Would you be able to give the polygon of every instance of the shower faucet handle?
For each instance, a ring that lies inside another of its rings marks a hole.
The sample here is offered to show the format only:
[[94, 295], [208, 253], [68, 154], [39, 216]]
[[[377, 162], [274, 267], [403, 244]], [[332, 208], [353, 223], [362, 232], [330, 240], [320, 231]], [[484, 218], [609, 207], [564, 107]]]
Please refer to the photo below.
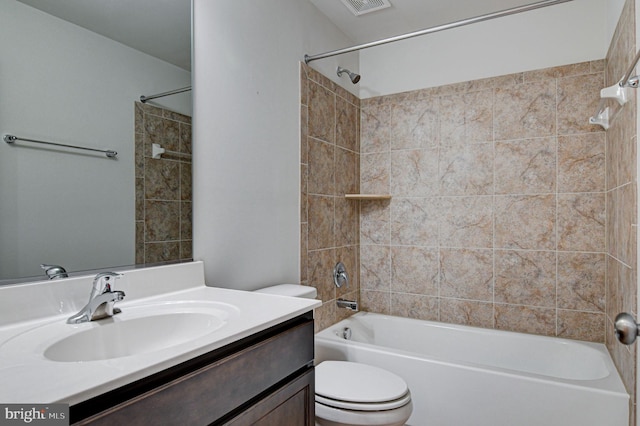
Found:
[[346, 284], [348, 288], [348, 276], [345, 265], [341, 262], [338, 262], [334, 268], [333, 275], [334, 283], [337, 288], [342, 288], [341, 287]]

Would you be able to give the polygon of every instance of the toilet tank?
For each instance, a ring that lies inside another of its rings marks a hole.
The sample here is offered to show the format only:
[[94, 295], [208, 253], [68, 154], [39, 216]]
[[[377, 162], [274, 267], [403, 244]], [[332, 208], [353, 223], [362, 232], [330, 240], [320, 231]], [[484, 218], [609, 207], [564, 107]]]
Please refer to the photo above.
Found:
[[255, 292], [270, 294], [280, 295], [284, 296], [306, 298], [310, 299], [314, 299], [317, 295], [317, 290], [313, 287], [296, 284], [280, 284], [255, 290]]

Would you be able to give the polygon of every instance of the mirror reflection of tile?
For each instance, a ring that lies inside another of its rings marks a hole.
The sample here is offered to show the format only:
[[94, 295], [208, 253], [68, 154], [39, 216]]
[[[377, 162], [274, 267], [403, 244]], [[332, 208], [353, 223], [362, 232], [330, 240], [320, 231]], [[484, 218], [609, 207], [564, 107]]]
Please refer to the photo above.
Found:
[[159, 144], [168, 151], [186, 154], [191, 154], [191, 118], [187, 116], [154, 106], [135, 102], [135, 133], [136, 220], [136, 263], [154, 263], [192, 259], [192, 192], [191, 161], [188, 156], [173, 155], [167, 152], [159, 159], [152, 158], [152, 144]]

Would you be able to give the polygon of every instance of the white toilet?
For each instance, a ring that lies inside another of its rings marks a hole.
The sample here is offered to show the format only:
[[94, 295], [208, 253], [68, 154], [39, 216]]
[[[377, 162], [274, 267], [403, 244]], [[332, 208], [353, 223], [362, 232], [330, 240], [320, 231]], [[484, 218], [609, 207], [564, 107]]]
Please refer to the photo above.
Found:
[[[315, 367], [315, 403], [316, 425], [325, 426], [402, 426], [409, 418], [413, 409], [410, 392], [406, 383], [402, 378], [386, 370], [370, 365], [353, 362], [326, 360]], [[290, 284], [283, 284], [256, 290], [258, 292], [296, 297], [315, 298], [317, 293], [315, 288], [306, 286]]]

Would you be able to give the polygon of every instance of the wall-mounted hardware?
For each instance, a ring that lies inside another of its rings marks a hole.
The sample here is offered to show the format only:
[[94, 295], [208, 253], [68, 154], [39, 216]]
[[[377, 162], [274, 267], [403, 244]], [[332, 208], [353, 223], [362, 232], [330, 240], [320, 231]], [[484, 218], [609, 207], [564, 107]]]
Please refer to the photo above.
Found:
[[41, 144], [63, 147], [96, 152], [103, 153], [109, 158], [116, 158], [118, 154], [117, 151], [111, 150], [106, 150], [84, 147], [66, 144], [50, 142], [24, 138], [9, 134], [5, 134], [3, 138], [7, 144], [13, 144], [17, 141], [22, 141]]
[[349, 76], [349, 77], [352, 83], [356, 84], [360, 81], [361, 77], [360, 75], [345, 68], [338, 66], [337, 69], [337, 74], [340, 78], [344, 72], [345, 73]]
[[40, 266], [44, 271], [49, 280], [60, 278], [67, 278], [68, 276], [67, 271], [61, 265], [56, 265], [40, 264]]
[[621, 313], [616, 316], [614, 323], [615, 330], [615, 334], [618, 340], [622, 343], [626, 345], [630, 345], [634, 343], [640, 331], [640, 325], [638, 324], [633, 316], [627, 313]]
[[337, 299], [337, 306], [340, 308], [345, 308], [355, 312], [359, 311], [358, 310], [358, 303], [357, 301], [342, 299]]
[[339, 262], [334, 266], [333, 277], [334, 283], [337, 288], [341, 288], [345, 283], [348, 287], [348, 276], [345, 265], [341, 262]]
[[152, 158], [154, 159], [158, 159], [162, 158], [162, 154], [169, 154], [173, 156], [177, 156], [191, 159], [191, 154], [178, 152], [176, 151], [172, 151], [164, 149], [161, 145], [154, 143], [152, 145]]
[[[490, 20], [517, 14], [572, 1], [573, 0], [543, 0], [534, 3], [516, 7], [501, 11], [478, 16], [444, 24], [412, 32], [362, 44], [314, 55], [304, 54], [304, 62], [307, 64], [313, 61], [357, 51], [382, 45], [415, 37], [426, 35]], [[371, 1], [365, 2], [361, 0], [362, 4], [372, 5], [377, 2]]]
[[601, 99], [599, 103], [595, 114], [589, 118], [589, 123], [602, 126], [606, 131], [610, 127], [610, 123], [614, 117], [610, 116], [610, 108], [605, 106], [607, 99], [611, 99], [616, 100], [621, 107], [634, 95], [632, 89], [638, 88], [640, 84], [640, 75], [632, 76], [633, 71], [640, 60], [640, 51], [638, 51], [631, 65], [621, 80], [617, 84], [602, 89], [600, 93]]
[[182, 88], [165, 92], [147, 96], [143, 96], [145, 95], [140, 96], [140, 100], [143, 104], [150, 100], [154, 99], [168, 96], [185, 92], [193, 90], [191, 86], [187, 86]]

